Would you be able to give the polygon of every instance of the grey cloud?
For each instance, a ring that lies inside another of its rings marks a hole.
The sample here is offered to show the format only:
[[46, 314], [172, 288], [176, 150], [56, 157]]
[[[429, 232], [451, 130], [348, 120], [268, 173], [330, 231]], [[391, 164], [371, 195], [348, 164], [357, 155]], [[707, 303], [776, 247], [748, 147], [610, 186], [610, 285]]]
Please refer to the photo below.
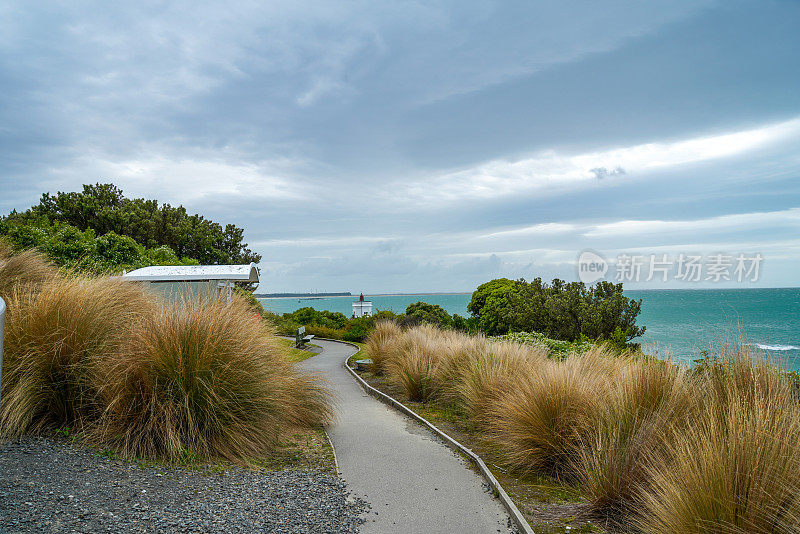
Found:
[[[246, 228], [246, 237], [265, 257], [265, 282], [275, 289], [465, 290], [492, 276], [571, 276], [563, 257], [585, 247], [620, 247], [621, 242], [575, 235], [531, 235], [488, 244], [471, 243], [464, 234], [539, 224], [646, 219], [679, 219], [791, 208], [800, 202], [800, 163], [790, 143], [729, 159], [652, 172], [645, 181], [610, 162], [586, 165], [598, 180], [556, 195], [517, 191], [499, 199], [479, 194], [446, 205], [433, 199], [432, 179], [491, 161], [516, 161], [537, 153], [577, 154], [744, 129], [800, 115], [800, 61], [795, 24], [800, 5], [747, 1], [721, 7], [712, 2], [500, 3], [481, 1], [454, 3], [361, 2], [347, 4], [323, 2], [216, 5], [177, 2], [157, 10], [148, 4], [4, 4], [0, 22], [0, 212], [27, 208], [45, 191], [73, 190], [90, 181], [117, 181], [131, 195], [154, 197]], [[409, 183], [419, 184], [423, 202], [407, 195]], [[745, 237], [769, 241], [773, 236], [752, 229]], [[509, 255], [510, 250], [553, 251], [552, 258], [537, 252]], [[627, 243], [646, 246], [647, 236], [632, 236]], [[316, 240], [314, 246], [291, 246], [298, 239]], [[737, 237], [729, 233], [713, 237], [730, 242]]]
[[609, 177], [627, 174], [625, 170], [621, 167], [617, 167], [610, 170], [605, 167], [598, 167], [590, 169], [590, 171], [596, 179], [603, 179]]

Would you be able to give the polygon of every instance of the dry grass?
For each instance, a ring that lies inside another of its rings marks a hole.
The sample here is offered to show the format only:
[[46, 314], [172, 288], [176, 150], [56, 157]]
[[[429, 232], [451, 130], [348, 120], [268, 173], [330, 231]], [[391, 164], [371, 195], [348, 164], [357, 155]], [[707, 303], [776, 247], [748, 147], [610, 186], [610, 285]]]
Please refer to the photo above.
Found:
[[0, 238], [0, 297], [8, 301], [15, 290], [19, 291], [26, 287], [37, 287], [46, 281], [54, 279], [57, 274], [56, 268], [40, 253], [31, 250], [15, 253], [9, 243]]
[[163, 306], [136, 284], [118, 279], [59, 274], [35, 252], [13, 253], [0, 243], [0, 290], [8, 300], [4, 349], [0, 437], [7, 438], [65, 426], [82, 431], [89, 441], [127, 456], [174, 460], [222, 458], [242, 463], [265, 457], [285, 432], [302, 431], [330, 420], [332, 412], [329, 394], [318, 379], [301, 372], [262, 321], [255, 321], [246, 302], [236, 296], [231, 303], [205, 300]]
[[55, 277], [38, 285], [25, 283], [13, 290], [9, 299], [5, 333], [0, 428], [4, 436], [16, 436], [26, 432], [61, 426], [82, 426], [98, 416], [97, 389], [98, 363], [118, 352], [129, 330], [150, 308], [151, 301], [135, 286], [120, 280], [83, 277]]
[[383, 365], [384, 370], [392, 381], [404, 389], [410, 400], [417, 401], [426, 401], [432, 396], [436, 387], [435, 376], [443, 351], [443, 347], [432, 333], [436, 329], [428, 326], [423, 326], [411, 329], [394, 338], [395, 342], [388, 344], [389, 351]]
[[[453, 379], [449, 380], [442, 379], [444, 389], [451, 392], [449, 396], [459, 404], [478, 427], [485, 427], [489, 422], [491, 409], [507, 390], [516, 388], [519, 383], [529, 377], [535, 375], [540, 367], [549, 365], [545, 349], [518, 344], [506, 343], [485, 343], [481, 349], [480, 344], [474, 344], [470, 341], [465, 341], [466, 348], [452, 352], [453, 357], [450, 361], [449, 372]], [[453, 372], [455, 368], [461, 368], [461, 373]]]
[[744, 343], [723, 344], [720, 359], [699, 380], [704, 395], [701, 408], [691, 424], [673, 440], [669, 440], [665, 449], [653, 455], [647, 465], [650, 489], [641, 499], [641, 513], [635, 522], [643, 532], [673, 532], [679, 534], [694, 532], [725, 533], [793, 533], [800, 532], [800, 412], [794, 387], [786, 375], [761, 354], [753, 354]]
[[684, 427], [690, 418], [697, 398], [697, 389], [681, 367], [657, 360], [642, 360], [622, 370], [601, 406], [586, 441], [579, 449], [570, 471], [596, 512], [618, 521], [635, 509], [637, 501], [649, 483], [645, 468], [646, 459], [656, 451], [661, 450], [667, 440], [674, 438], [676, 431]]
[[372, 368], [376, 374], [383, 374], [385, 369], [386, 359], [389, 351], [388, 347], [394, 340], [402, 334], [402, 329], [393, 321], [388, 320], [377, 322], [373, 331], [365, 342], [367, 355], [373, 361]]
[[800, 532], [800, 402], [794, 380], [769, 359], [742, 342], [721, 344], [710, 364], [693, 372], [672, 363], [638, 354], [621, 354], [599, 346], [582, 355], [571, 355], [562, 362], [553, 361], [527, 347], [489, 343], [483, 338], [441, 331], [425, 326], [385, 336], [376, 347], [385, 359], [388, 377], [402, 384], [411, 397], [456, 406], [470, 424], [485, 432], [501, 459], [516, 471], [552, 475], [578, 484], [592, 509], [624, 530], [651, 533], [735, 533]]
[[574, 356], [561, 363], [549, 362], [505, 392], [489, 411], [489, 428], [493, 439], [503, 453], [506, 464], [520, 471], [541, 472], [561, 477], [569, 474], [567, 470], [596, 417], [604, 396], [604, 381], [600, 380], [601, 373], [583, 374], [587, 366], [576, 364]]
[[286, 357], [263, 322], [254, 320], [246, 304], [236, 298], [232, 304], [210, 300], [166, 306], [159, 313], [146, 317], [135, 331], [119, 356], [105, 361], [103, 367], [104, 382], [101, 389], [107, 410], [93, 438], [100, 443], [110, 443], [125, 455], [177, 459], [189, 451], [202, 458], [222, 458], [234, 461], [244, 461], [270, 450], [284, 431], [321, 424], [330, 420], [331, 411], [326, 392], [318, 380], [299, 371]]

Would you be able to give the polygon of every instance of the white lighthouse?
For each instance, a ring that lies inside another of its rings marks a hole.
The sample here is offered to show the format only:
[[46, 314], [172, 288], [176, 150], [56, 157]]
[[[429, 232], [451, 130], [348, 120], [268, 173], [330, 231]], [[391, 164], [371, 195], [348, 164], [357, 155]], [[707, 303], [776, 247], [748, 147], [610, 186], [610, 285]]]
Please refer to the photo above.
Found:
[[365, 301], [363, 293], [361, 293], [358, 301], [352, 303], [353, 314], [353, 318], [362, 317], [368, 317], [372, 315], [372, 301]]

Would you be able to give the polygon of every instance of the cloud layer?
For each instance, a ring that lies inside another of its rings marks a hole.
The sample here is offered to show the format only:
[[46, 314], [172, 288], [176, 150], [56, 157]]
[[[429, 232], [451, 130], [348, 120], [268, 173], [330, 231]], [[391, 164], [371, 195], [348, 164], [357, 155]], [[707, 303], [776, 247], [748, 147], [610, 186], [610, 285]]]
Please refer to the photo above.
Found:
[[574, 260], [587, 247], [611, 256], [623, 251], [760, 251], [766, 256], [762, 285], [798, 285], [800, 180], [800, 61], [796, 28], [800, 7], [790, 2], [576, 2], [323, 2], [208, 4], [5, 3], [0, 9], [0, 214], [32, 205], [43, 191], [74, 190], [88, 182], [113, 181], [131, 195], [155, 198], [245, 227], [248, 243], [262, 255], [265, 286], [268, 290], [465, 291], [495, 276], [575, 277]]

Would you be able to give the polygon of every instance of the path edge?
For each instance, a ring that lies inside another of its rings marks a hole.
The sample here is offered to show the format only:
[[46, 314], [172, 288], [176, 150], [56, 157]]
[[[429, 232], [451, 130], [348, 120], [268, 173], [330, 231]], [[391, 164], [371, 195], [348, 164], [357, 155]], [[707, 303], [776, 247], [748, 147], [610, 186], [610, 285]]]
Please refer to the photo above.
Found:
[[[364, 381], [347, 363], [352, 354], [344, 359], [343, 365], [362, 388], [370, 395], [402, 412], [422, 424], [444, 441], [447, 446], [465, 455], [477, 468], [508, 512], [511, 519], [521, 532], [527, 534], [536, 534], [532, 528], [481, 458], [470, 449], [466, 447], [396, 399], [374, 388]], [[345, 341], [326, 338], [315, 338], [325, 341], [330, 341], [348, 345], [357, 349], [362, 349], [356, 345]]]

